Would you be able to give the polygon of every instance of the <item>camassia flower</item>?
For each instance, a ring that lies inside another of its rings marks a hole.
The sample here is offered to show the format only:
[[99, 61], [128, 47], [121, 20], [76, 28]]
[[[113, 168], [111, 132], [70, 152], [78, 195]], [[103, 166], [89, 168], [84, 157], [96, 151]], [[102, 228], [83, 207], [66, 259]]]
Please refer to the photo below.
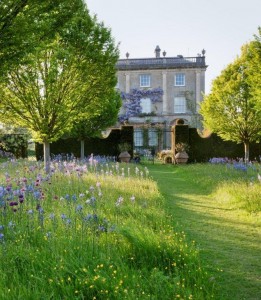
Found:
[[115, 204], [116, 206], [120, 206], [123, 202], [124, 199], [121, 195], [117, 200]]

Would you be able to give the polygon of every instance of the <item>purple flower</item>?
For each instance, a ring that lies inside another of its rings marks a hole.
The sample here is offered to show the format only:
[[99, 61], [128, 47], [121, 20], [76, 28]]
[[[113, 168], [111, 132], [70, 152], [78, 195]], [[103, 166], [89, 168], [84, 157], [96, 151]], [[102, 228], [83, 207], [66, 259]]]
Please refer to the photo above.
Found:
[[63, 220], [64, 220], [68, 217], [64, 214], [61, 214], [62, 221]]

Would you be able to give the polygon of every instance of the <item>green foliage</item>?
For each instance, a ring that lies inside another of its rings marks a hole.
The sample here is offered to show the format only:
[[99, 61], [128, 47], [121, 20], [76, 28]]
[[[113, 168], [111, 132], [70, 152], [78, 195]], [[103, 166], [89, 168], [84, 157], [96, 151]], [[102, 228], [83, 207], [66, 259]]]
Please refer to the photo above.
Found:
[[16, 134], [7, 134], [9, 135], [4, 135], [0, 136], [0, 148], [1, 148], [5, 151], [13, 153], [16, 158], [23, 157], [23, 158], [27, 157], [28, 135]]
[[0, 148], [5, 151], [8, 152], [12, 153], [16, 158], [22, 157], [23, 158], [27, 157], [27, 153], [28, 141], [30, 137], [28, 133], [25, 129], [21, 128], [17, 128], [5, 126], [0, 131]]
[[118, 146], [118, 150], [121, 152], [126, 151], [130, 151], [132, 147], [130, 146], [132, 145], [126, 142], [122, 143], [121, 142]]
[[248, 83], [251, 87], [251, 93], [256, 102], [256, 104], [260, 110], [261, 108], [261, 27], [259, 27], [258, 30], [258, 34], [254, 36], [255, 38], [249, 45], [246, 55], [247, 55], [248, 65]]
[[254, 64], [260, 75], [261, 61], [250, 55], [257, 44], [260, 48], [260, 39], [242, 47], [241, 55], [232, 63], [227, 66], [222, 72], [213, 82], [211, 92], [204, 100], [201, 106], [201, 112], [204, 118], [204, 126], [216, 133], [225, 140], [229, 140], [245, 144], [245, 150], [246, 160], [248, 160], [249, 152], [248, 145], [251, 142], [260, 140], [261, 130], [260, 124], [261, 116], [260, 102], [255, 95], [259, 94], [260, 85], [255, 85], [253, 79], [259, 76], [249, 67]]
[[54, 38], [57, 32], [60, 32], [63, 27], [68, 23], [77, 11], [82, 10], [83, 4], [83, 0], [56, 0], [55, 2], [51, 0], [0, 0], [0, 64], [1, 66], [0, 75], [4, 75], [15, 66], [19, 65], [22, 59], [24, 59], [28, 53], [32, 53], [37, 52], [40, 47]]
[[[43, 2], [38, 8], [32, 4], [25, 7], [26, 11], [21, 10], [14, 19], [18, 22], [17, 17], [21, 15], [26, 21], [28, 16], [26, 12], [28, 8], [30, 14], [39, 10], [40, 14], [35, 17], [37, 21], [32, 34], [37, 30], [41, 35], [60, 19], [59, 8], [65, 11], [62, 15], [67, 15], [66, 21], [49, 35], [43, 42], [30, 41], [33, 51], [24, 52], [23, 58], [11, 68], [7, 70], [7, 76], [3, 77], [0, 83], [0, 109], [4, 116], [3, 122], [11, 122], [16, 125], [24, 127], [30, 130], [34, 139], [44, 144], [45, 161], [48, 162], [49, 152], [49, 143], [57, 140], [79, 123], [83, 122], [86, 127], [83, 133], [79, 131], [81, 135], [88, 133], [94, 135], [115, 121], [120, 105], [120, 98], [114, 88], [116, 84], [115, 65], [118, 58], [118, 50], [114, 43], [109, 30], [95, 19], [90, 16], [87, 9], [80, 0], [73, 2], [61, 0], [57, 3]], [[57, 9], [46, 12], [50, 5]], [[75, 3], [77, 8], [71, 15]], [[28, 39], [28, 34], [22, 37]], [[43, 27], [36, 27], [41, 23]], [[39, 38], [39, 34], [35, 36]]]

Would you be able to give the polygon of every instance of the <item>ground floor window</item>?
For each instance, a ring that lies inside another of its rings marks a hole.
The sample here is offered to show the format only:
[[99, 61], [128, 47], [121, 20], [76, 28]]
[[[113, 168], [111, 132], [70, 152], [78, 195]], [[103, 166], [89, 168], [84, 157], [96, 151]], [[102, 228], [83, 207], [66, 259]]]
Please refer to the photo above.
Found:
[[148, 145], [151, 146], [158, 146], [158, 131], [154, 129], [149, 129], [148, 132]]
[[143, 145], [143, 130], [141, 129], [135, 129], [134, 132], [134, 146], [137, 147], [142, 147]]

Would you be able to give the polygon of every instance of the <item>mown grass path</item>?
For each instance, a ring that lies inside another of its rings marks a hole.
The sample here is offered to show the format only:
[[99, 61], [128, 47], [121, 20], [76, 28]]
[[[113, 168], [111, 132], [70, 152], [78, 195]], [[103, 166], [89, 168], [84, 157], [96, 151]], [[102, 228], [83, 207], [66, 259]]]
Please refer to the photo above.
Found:
[[174, 226], [185, 232], [190, 241], [194, 240], [199, 249], [201, 260], [210, 275], [210, 280], [214, 280], [219, 288], [217, 299], [236, 300], [261, 300], [261, 241], [260, 226], [261, 224], [259, 216], [251, 215], [241, 210], [233, 208], [229, 203], [219, 201], [213, 197], [213, 193], [215, 186], [213, 183], [213, 174], [200, 174], [199, 169], [192, 165], [181, 166], [165, 165], [148, 165], [151, 175], [158, 184], [160, 190], [166, 201], [166, 208], [173, 217]]

